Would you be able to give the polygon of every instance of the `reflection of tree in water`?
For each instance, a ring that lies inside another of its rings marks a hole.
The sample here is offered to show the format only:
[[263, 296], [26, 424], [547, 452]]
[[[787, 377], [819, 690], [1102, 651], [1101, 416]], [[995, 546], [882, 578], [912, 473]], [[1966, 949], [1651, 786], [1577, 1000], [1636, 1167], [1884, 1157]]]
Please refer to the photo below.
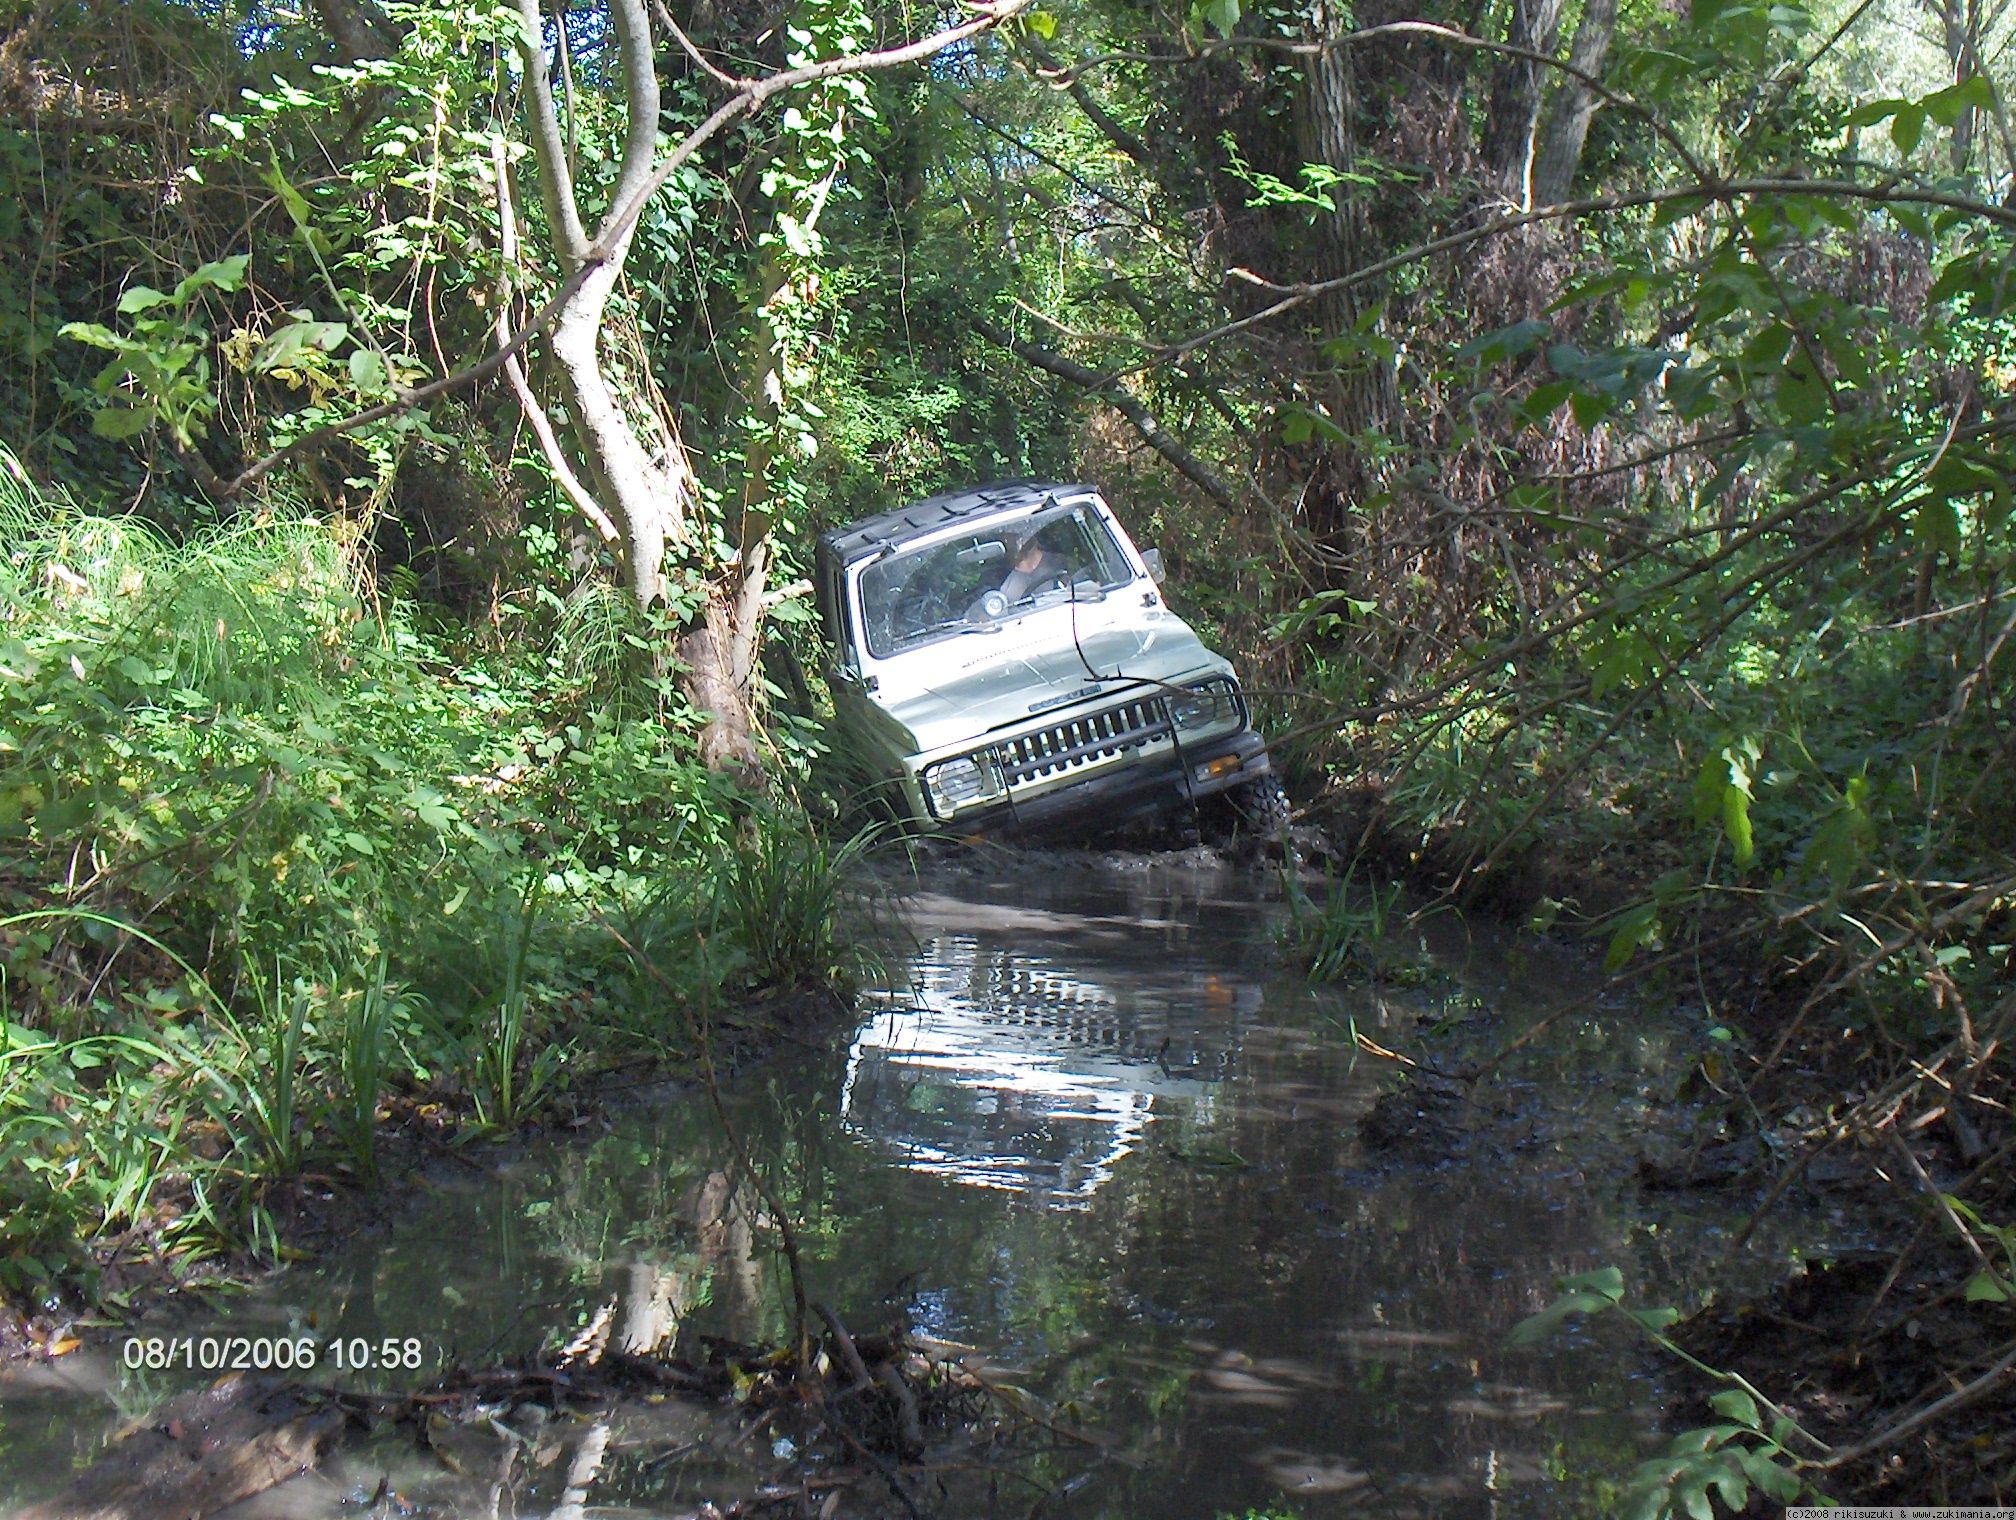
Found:
[[689, 1204], [707, 1175], [711, 1145], [694, 1124], [675, 1122], [652, 1140], [625, 1133], [542, 1150], [535, 1165], [517, 1166], [497, 1175], [424, 1184], [430, 1226], [333, 1254], [312, 1277], [319, 1332], [372, 1340], [413, 1335], [457, 1358], [521, 1356], [587, 1325], [605, 1304], [617, 1304], [617, 1332], [643, 1336], [654, 1319], [680, 1319], [708, 1296], [712, 1264], [704, 1259], [706, 1234]]

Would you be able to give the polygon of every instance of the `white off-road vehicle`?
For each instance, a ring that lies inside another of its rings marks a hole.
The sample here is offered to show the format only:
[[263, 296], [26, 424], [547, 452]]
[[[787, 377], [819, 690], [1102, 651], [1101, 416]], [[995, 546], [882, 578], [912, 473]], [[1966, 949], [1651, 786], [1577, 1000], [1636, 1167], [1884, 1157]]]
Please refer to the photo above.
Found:
[[833, 654], [830, 681], [843, 740], [906, 817], [929, 830], [964, 836], [1004, 832], [1089, 832], [1140, 814], [1190, 808], [1199, 799], [1236, 790], [1243, 811], [1263, 828], [1278, 829], [1286, 805], [1230, 663], [1208, 649], [1162, 599], [1158, 551], [1138, 551], [1095, 488], [1083, 485], [1014, 480], [955, 492], [829, 530], [817, 539], [816, 594]]

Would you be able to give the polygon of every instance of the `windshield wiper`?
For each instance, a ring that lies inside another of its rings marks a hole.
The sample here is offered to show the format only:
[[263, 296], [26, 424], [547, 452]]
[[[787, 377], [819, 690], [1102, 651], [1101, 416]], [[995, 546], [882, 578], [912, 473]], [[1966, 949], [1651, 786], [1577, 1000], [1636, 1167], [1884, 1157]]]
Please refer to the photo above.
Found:
[[904, 641], [907, 646], [941, 634], [954, 633], [990, 633], [999, 631], [999, 623], [979, 622], [965, 616], [929, 625], [908, 635]]

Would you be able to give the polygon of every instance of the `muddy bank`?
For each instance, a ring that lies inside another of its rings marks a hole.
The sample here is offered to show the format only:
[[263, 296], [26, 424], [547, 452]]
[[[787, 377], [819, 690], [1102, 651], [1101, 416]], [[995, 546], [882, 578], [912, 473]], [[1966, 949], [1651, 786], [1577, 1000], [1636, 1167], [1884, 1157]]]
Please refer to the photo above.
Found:
[[[1638, 1148], [1630, 1184], [1647, 1201], [1718, 1195], [1740, 1205], [1752, 1221], [1816, 1210], [1840, 1221], [1851, 1253], [1839, 1258], [1808, 1241], [1761, 1291], [1740, 1287], [1731, 1269], [1713, 1268], [1700, 1286], [1721, 1301], [1685, 1327], [1687, 1347], [1712, 1366], [1748, 1377], [1814, 1435], [1801, 1452], [1820, 1491], [1870, 1503], [2006, 1503], [2016, 1491], [2016, 1364], [2007, 1305], [2016, 1298], [2016, 1134], [2008, 1114], [2016, 1093], [2003, 1052], [2016, 1034], [2016, 995], [1968, 1001], [1945, 968], [1997, 961], [2010, 970], [2008, 899], [1976, 898], [1977, 929], [1937, 948], [1890, 922], [1843, 917], [1841, 941], [1766, 918], [1732, 895], [1696, 908], [1684, 938], [1640, 952], [1607, 984], [1641, 997], [1667, 999], [1717, 1040], [1674, 1076], [1675, 1107]], [[1455, 890], [1469, 907], [1523, 919], [1539, 914], [1563, 927], [1581, 920], [1584, 953], [1599, 952], [1609, 928], [1596, 922], [1649, 899], [1656, 879], [1684, 859], [1678, 845], [1613, 829], [1609, 848], [1575, 860], [1541, 842], [1512, 854], [1486, 878], [1463, 878], [1478, 859], [1446, 830], [1408, 841], [1383, 822], [1379, 796], [1365, 788], [1326, 799], [1318, 810], [1329, 836], [1425, 894]], [[1898, 1003], [1896, 979], [1872, 992], [1859, 979], [1912, 947], [1924, 963], [1914, 995]], [[1723, 1385], [1705, 1382], [1677, 1426], [1714, 1424], [1705, 1399]], [[1730, 1254], [1746, 1268], [1761, 1257], [1748, 1236]], [[1564, 1010], [1569, 1022], [1596, 1017], [1593, 1007]]]

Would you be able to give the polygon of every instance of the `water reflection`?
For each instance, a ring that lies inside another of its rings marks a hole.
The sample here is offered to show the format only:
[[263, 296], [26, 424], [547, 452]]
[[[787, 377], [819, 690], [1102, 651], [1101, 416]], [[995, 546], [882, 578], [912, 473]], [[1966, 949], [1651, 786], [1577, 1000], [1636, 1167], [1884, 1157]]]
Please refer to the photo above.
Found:
[[927, 936], [911, 960], [910, 999], [877, 1012], [858, 1031], [849, 1049], [841, 1103], [842, 1123], [904, 1167], [966, 1184], [1027, 1195], [1053, 1207], [1081, 1209], [1142, 1140], [1157, 1100], [1195, 1101], [1234, 1071], [1243, 1022], [1261, 1006], [1258, 987], [1185, 965], [1151, 985], [1134, 978], [1109, 986], [1078, 961], [961, 931]]
[[[1531, 1517], [1603, 1513], [1600, 1487], [1564, 1487], [1561, 1473], [1615, 1473], [1650, 1446], [1661, 1397], [1635, 1365], [1561, 1346], [1508, 1351], [1505, 1330], [1548, 1300], [1555, 1276], [1615, 1260], [1632, 1280], [1685, 1273], [1686, 1231], [1640, 1231], [1600, 1173], [1657, 1079], [1660, 1060], [1633, 1056], [1590, 1078], [1557, 1062], [1542, 1085], [1510, 1088], [1533, 1122], [1492, 1153], [1382, 1150], [1358, 1131], [1390, 1067], [1354, 1052], [1352, 1028], [1390, 1049], [1427, 1051], [1422, 1028], [1507, 1020], [1561, 995], [1559, 967], [1515, 968], [1474, 947], [1463, 977], [1413, 992], [1315, 995], [1278, 968], [1264, 883], [1190, 868], [1100, 870], [1079, 868], [935, 877], [907, 901], [914, 941], [862, 1023], [826, 1053], [755, 1075], [733, 1100], [738, 1130], [797, 1219], [813, 1289], [860, 1331], [897, 1323], [982, 1350], [1022, 1389], [1100, 1435], [1099, 1452], [1064, 1441], [1024, 1454], [1014, 1483], [952, 1478], [931, 1511], [944, 1518], [1028, 1514], [1036, 1485], [1060, 1487], [1045, 1514], [1096, 1520], [1207, 1520], [1280, 1501], [1305, 1520], [1364, 1514]], [[789, 1315], [775, 1225], [701, 1101], [687, 1093], [611, 1118], [602, 1134], [532, 1146], [506, 1164], [458, 1165], [413, 1185], [405, 1217], [226, 1310], [238, 1334], [312, 1323], [322, 1335], [423, 1337], [447, 1359], [476, 1364], [602, 1334], [632, 1346], [780, 1336]], [[608, 1456], [589, 1509], [666, 1516], [752, 1492], [750, 1427], [667, 1405], [632, 1411], [602, 1433]], [[43, 1493], [161, 1387], [104, 1364], [34, 1388], [0, 1385], [0, 1512]], [[332, 1477], [255, 1512], [336, 1516], [343, 1493], [392, 1485], [440, 1515], [489, 1513], [497, 1495], [396, 1442], [355, 1451]], [[523, 1515], [560, 1504], [567, 1462], [555, 1461], [505, 1497]]]

